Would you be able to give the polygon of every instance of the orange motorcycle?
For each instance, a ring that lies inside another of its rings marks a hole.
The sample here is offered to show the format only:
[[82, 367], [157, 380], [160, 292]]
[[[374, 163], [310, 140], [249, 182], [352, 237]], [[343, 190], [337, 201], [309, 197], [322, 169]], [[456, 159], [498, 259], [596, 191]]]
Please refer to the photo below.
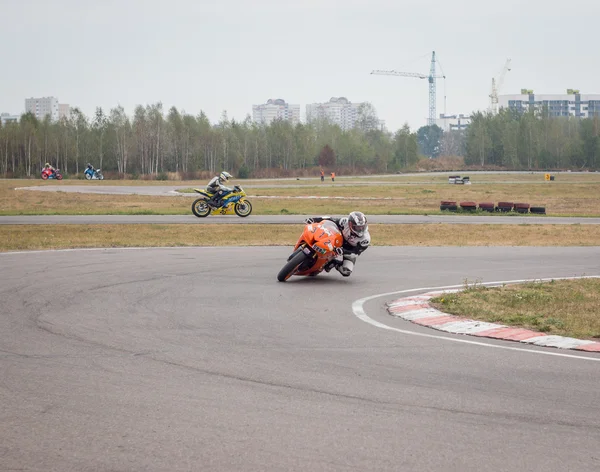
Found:
[[319, 223], [306, 224], [303, 232], [295, 246], [294, 251], [288, 258], [287, 262], [277, 275], [278, 281], [283, 282], [289, 279], [292, 275], [305, 276], [315, 276], [324, 270], [330, 270], [335, 258], [341, 262], [343, 254], [342, 246], [343, 244], [343, 236], [335, 223], [329, 220], [325, 220]]

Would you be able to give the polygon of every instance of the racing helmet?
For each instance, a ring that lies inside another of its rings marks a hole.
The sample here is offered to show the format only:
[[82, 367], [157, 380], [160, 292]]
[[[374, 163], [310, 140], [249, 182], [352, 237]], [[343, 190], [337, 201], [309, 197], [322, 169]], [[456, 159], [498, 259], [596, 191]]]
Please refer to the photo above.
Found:
[[362, 237], [368, 228], [366, 216], [362, 212], [358, 211], [353, 211], [348, 215], [347, 222], [347, 228], [350, 233], [351, 234], [357, 237]]
[[50, 165], [47, 161], [47, 163], [45, 163], [45, 167], [50, 167]]
[[227, 182], [229, 178], [232, 178], [231, 174], [225, 171], [224, 171], [220, 173], [219, 178], [221, 181], [226, 182]]

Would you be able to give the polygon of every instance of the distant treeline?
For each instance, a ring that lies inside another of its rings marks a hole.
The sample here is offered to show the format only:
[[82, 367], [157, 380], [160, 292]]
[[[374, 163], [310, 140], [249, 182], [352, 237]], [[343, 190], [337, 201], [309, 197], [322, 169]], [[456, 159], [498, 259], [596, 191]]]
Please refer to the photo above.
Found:
[[495, 166], [513, 169], [600, 169], [600, 123], [597, 117], [584, 119], [572, 117], [551, 117], [547, 110], [522, 114], [505, 109], [496, 115], [478, 113], [472, 116], [472, 123], [465, 133], [465, 165]]
[[172, 172], [187, 174], [203, 171], [217, 172], [224, 169], [242, 176], [250, 176], [256, 171], [269, 168], [286, 170], [311, 168], [319, 164], [319, 155], [327, 144], [336, 152], [334, 158], [326, 163], [327, 167], [368, 168], [379, 171], [388, 171], [414, 164], [418, 159], [416, 136], [406, 127], [393, 136], [373, 126], [374, 117], [367, 112], [360, 120], [356, 128], [346, 132], [326, 121], [310, 124], [293, 125], [280, 119], [267, 126], [254, 123], [248, 118], [241, 122], [228, 119], [225, 112], [217, 124], [212, 124], [203, 112], [195, 116], [181, 112], [173, 106], [166, 114], [161, 103], [136, 108], [133, 117], [127, 116], [122, 107], [116, 107], [107, 114], [99, 107], [91, 120], [75, 107], [69, 119], [53, 122], [48, 118], [40, 122], [31, 114], [24, 114], [18, 123], [8, 123], [0, 129], [0, 174], [15, 176], [29, 176], [38, 172], [46, 161], [61, 169], [65, 174], [82, 172], [88, 162], [107, 171], [131, 174], [154, 174]]
[[[528, 114], [521, 116], [503, 110], [499, 115], [475, 114], [470, 128], [463, 132], [456, 131], [445, 133], [436, 126], [420, 128], [415, 134], [407, 125], [394, 133], [377, 128], [373, 108], [365, 109], [355, 128], [346, 132], [326, 121], [294, 125], [281, 119], [268, 125], [259, 125], [247, 118], [243, 121], [229, 120], [225, 112], [218, 123], [212, 124], [203, 112], [192, 116], [173, 107], [165, 113], [161, 103], [137, 107], [132, 117], [127, 116], [120, 105], [106, 113], [99, 107], [91, 119], [75, 108], [68, 119], [53, 122], [48, 118], [40, 121], [30, 114], [24, 114], [18, 122], [9, 122], [0, 128], [0, 175], [17, 177], [36, 175], [47, 161], [67, 175], [81, 173], [88, 162], [109, 172], [132, 175], [166, 174], [174, 172], [189, 175], [227, 170], [241, 177], [264, 175], [266, 169], [274, 169], [284, 173], [303, 172], [315, 166], [322, 166], [327, 168], [364, 169], [374, 172], [393, 172], [414, 167], [421, 156], [464, 156], [467, 165], [496, 166], [515, 169], [581, 167], [600, 168], [600, 145], [598, 120], [549, 118]], [[327, 145], [333, 152], [323, 152]]]

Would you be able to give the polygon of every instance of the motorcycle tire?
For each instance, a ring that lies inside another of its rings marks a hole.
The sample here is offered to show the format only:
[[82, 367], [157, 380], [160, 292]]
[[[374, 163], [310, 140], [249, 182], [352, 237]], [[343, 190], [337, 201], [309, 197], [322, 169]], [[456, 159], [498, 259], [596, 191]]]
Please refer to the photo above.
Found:
[[98, 174], [99, 181], [100, 180], [104, 180], [104, 176], [102, 174]]
[[200, 217], [205, 217], [209, 215], [211, 211], [211, 209], [206, 202], [205, 198], [200, 198], [195, 200], [192, 204], [192, 211], [195, 216]]
[[56, 177], [57, 180], [62, 180], [63, 178], [62, 174], [58, 174]]
[[293, 256], [283, 267], [280, 271], [277, 276], [277, 280], [280, 282], [284, 282], [288, 280], [309, 257], [302, 250]]
[[251, 203], [247, 200], [242, 200], [235, 203], [234, 210], [237, 215], [241, 217], [246, 217], [250, 215], [252, 211], [252, 207]]
[[48, 180], [48, 175], [46, 174], [41, 174], [41, 178], [44, 180]]
[[91, 180], [92, 178], [92, 176], [90, 174], [86, 173], [85, 172], [85, 177], [87, 180]]

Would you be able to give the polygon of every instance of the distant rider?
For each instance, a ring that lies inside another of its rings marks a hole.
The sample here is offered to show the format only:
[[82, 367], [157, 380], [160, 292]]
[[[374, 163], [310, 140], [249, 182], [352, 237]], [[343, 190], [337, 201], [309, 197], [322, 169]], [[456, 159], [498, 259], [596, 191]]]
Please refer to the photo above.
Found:
[[49, 170], [51, 173], [51, 175], [54, 175], [55, 173], [56, 172], [54, 167], [50, 165], [50, 163], [46, 162], [44, 168], [46, 169], [44, 170]]
[[234, 190], [224, 185], [233, 176], [226, 171], [222, 171], [219, 175], [214, 177], [208, 184], [206, 190], [214, 194], [208, 202], [208, 205], [214, 208], [219, 208], [221, 204], [224, 197]]
[[88, 163], [87, 166], [87, 170], [91, 171], [90, 172], [89, 174], [91, 178], [93, 178], [95, 173], [96, 172], [94, 168], [91, 164], [92, 163]]
[[325, 270], [329, 272], [333, 266], [345, 277], [350, 276], [353, 270], [357, 257], [369, 247], [371, 239], [369, 234], [366, 216], [360, 211], [353, 211], [346, 217], [332, 217], [328, 216], [307, 218], [306, 224], [318, 223], [324, 220], [328, 220], [334, 222], [340, 230], [344, 238], [343, 247], [343, 262], [335, 259], [325, 266]]

